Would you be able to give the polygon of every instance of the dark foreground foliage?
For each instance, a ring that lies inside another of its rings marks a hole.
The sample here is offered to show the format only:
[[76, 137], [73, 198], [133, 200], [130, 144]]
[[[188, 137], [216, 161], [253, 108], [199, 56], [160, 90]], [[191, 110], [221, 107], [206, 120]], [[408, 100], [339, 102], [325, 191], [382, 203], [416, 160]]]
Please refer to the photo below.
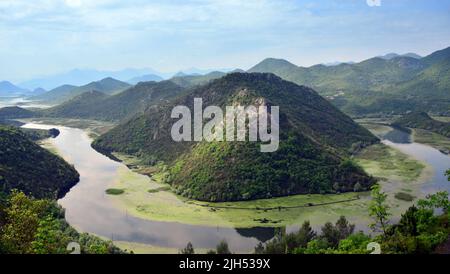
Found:
[[0, 204], [0, 254], [68, 254], [74, 250], [67, 248], [70, 242], [74, 242], [80, 244], [80, 253], [95, 254], [124, 253], [116, 247], [110, 242], [85, 233], [80, 234], [67, 223], [64, 218], [64, 211], [54, 200], [44, 199], [39, 200], [27, 197], [24, 193], [15, 190], [7, 197], [3, 192]]
[[[62, 159], [36, 144], [30, 139], [30, 135], [40, 138], [40, 132], [31, 131], [26, 133], [17, 128], [11, 127], [0, 126], [0, 191], [7, 192], [13, 189], [19, 189], [26, 194], [38, 198], [60, 198], [74, 185], [79, 181], [79, 175], [75, 168]], [[56, 134], [56, 131], [51, 134]]]

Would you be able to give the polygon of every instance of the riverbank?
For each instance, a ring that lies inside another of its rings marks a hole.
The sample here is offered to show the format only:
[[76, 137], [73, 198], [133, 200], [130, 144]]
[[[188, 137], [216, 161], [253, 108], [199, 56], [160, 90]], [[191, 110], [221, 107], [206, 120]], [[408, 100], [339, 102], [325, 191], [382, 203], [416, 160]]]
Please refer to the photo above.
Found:
[[450, 138], [448, 138], [444, 136], [427, 130], [419, 129], [412, 129], [412, 137], [413, 141], [419, 143], [423, 144], [428, 145], [437, 149], [443, 153], [449, 155], [450, 153]]
[[[211, 203], [190, 200], [172, 193], [167, 185], [159, 183], [155, 168], [141, 165], [139, 159], [128, 155], [120, 154], [113, 154], [132, 170], [120, 169], [118, 179], [111, 187], [123, 189], [125, 193], [110, 197], [120, 209], [126, 211], [134, 216], [145, 219], [168, 222], [177, 222], [195, 225], [232, 227], [272, 227], [295, 226], [308, 220], [314, 225], [321, 225], [328, 221], [334, 221], [341, 215], [347, 216], [352, 221], [363, 227], [370, 222], [367, 210], [369, 198], [369, 193], [357, 193], [298, 195], [268, 199], [249, 201], [217, 203]], [[389, 203], [394, 210], [399, 213], [411, 205], [411, 201], [404, 201], [394, 197], [396, 193], [405, 192], [419, 197], [420, 181], [424, 181], [431, 170], [424, 164], [419, 161], [383, 144], [379, 144], [365, 149], [354, 159], [370, 174], [379, 178], [384, 188], [390, 190]]]
[[91, 138], [94, 138], [108, 131], [117, 125], [110, 122], [94, 120], [82, 119], [58, 118], [29, 118], [25, 119], [16, 119], [23, 123], [33, 123], [47, 125], [54, 125], [82, 129], [86, 131]]
[[[367, 208], [370, 198], [368, 193], [348, 193], [328, 195], [300, 195], [252, 201], [223, 203], [209, 203], [189, 200], [171, 193], [169, 185], [163, 183], [155, 168], [142, 165], [138, 158], [115, 154], [123, 163], [117, 163], [93, 150], [90, 144], [93, 140], [87, 136], [87, 131], [74, 128], [60, 127], [62, 133], [55, 139], [51, 139], [45, 146], [52, 149], [72, 163], [81, 174], [81, 180], [60, 203], [66, 210], [66, 218], [77, 230], [96, 234], [133, 247], [137, 252], [176, 253], [190, 241], [199, 249], [211, 249], [225, 237], [233, 249], [242, 253], [251, 251], [258, 241], [264, 241], [274, 236], [274, 227], [285, 227], [289, 231], [293, 231], [306, 220], [310, 221], [314, 229], [319, 229], [326, 221], [334, 222], [342, 215], [346, 216], [350, 222], [356, 224], [356, 229], [368, 231], [369, 218]], [[416, 175], [419, 186], [424, 172], [406, 172], [412, 169], [416, 169], [420, 163], [403, 155], [395, 149], [386, 156], [385, 148], [368, 147], [355, 157], [373, 176], [380, 177], [383, 188], [390, 189], [389, 200], [395, 218], [414, 202], [396, 199], [395, 194], [400, 191], [413, 195], [415, 190], [407, 191]], [[124, 193], [117, 195], [108, 195], [105, 191], [110, 188], [121, 189]], [[391, 171], [385, 167], [388, 160]], [[35, 127], [51, 126], [42, 124]]]

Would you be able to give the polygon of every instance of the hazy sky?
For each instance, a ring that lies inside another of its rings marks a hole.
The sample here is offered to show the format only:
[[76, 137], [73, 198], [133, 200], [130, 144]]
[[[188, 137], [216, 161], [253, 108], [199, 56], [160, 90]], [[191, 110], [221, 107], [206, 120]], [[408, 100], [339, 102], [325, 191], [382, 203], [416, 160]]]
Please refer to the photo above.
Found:
[[157, 0], [0, 0], [0, 80], [21, 81], [37, 76], [61, 72], [76, 68], [92, 68], [108, 70], [149, 67], [162, 71], [176, 71], [191, 67], [206, 68], [248, 68], [267, 57], [284, 58], [298, 65], [308, 66], [316, 63], [353, 60], [357, 61], [373, 56], [390, 52], [404, 53], [412, 51], [423, 55], [450, 46], [450, 1], [444, 0], [327, 0], [318, 1], [260, 0], [229, 1], [197, 0]]

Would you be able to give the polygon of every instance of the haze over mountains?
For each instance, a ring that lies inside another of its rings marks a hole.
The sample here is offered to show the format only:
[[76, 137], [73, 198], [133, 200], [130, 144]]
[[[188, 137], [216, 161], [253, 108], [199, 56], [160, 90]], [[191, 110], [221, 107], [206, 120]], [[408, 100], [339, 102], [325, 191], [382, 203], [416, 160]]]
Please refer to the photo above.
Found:
[[81, 118], [89, 119], [93, 119], [111, 121], [117, 121], [128, 118], [140, 112], [142, 112], [148, 107], [155, 104], [164, 102], [165, 100], [178, 94], [184, 89], [170, 81], [162, 81], [160, 82], [142, 82], [124, 91], [111, 96], [96, 90], [85, 92], [61, 104], [51, 108], [42, 110], [37, 114], [52, 117]]
[[80, 86], [92, 82], [97, 81], [101, 79], [110, 77], [125, 82], [132, 84], [136, 84], [142, 81], [159, 81], [170, 78], [178, 73], [182, 73], [186, 75], [202, 74], [206, 74], [216, 70], [227, 72], [232, 70], [230, 69], [206, 69], [190, 68], [174, 72], [162, 72], [149, 68], [138, 69], [130, 68], [116, 71], [107, 71], [92, 69], [74, 69], [67, 72], [29, 80], [19, 83], [18, 86], [27, 89], [32, 90], [39, 87], [48, 90], [54, 89], [59, 86], [66, 85]]
[[1, 81], [0, 84], [0, 96], [6, 96], [17, 95], [26, 93], [30, 92], [27, 90], [22, 88], [15, 85], [8, 81]]
[[71, 85], [64, 85], [56, 88], [44, 93], [37, 96], [31, 97], [32, 100], [44, 101], [50, 103], [60, 103], [71, 99], [85, 92], [97, 91], [102, 92], [106, 94], [111, 94], [120, 92], [131, 86], [130, 84], [109, 77], [103, 79], [99, 81], [92, 82], [88, 84], [79, 87]]
[[[248, 72], [268, 72], [273, 73], [286, 80], [302, 85], [312, 87], [342, 110], [351, 115], [363, 115], [379, 113], [404, 113], [411, 110], [430, 111], [439, 114], [449, 114], [450, 96], [449, 90], [450, 82], [449, 70], [450, 64], [450, 47], [421, 58], [418, 54], [409, 53], [400, 55], [392, 53], [383, 56], [371, 58], [358, 63], [344, 63], [333, 65], [316, 65], [309, 67], [303, 67], [297, 66], [284, 59], [267, 58], [249, 69]], [[33, 94], [32, 99], [47, 102], [53, 104], [65, 102], [85, 92], [97, 91], [107, 94], [113, 94], [124, 90], [140, 82], [160, 81], [164, 78], [154, 74], [141, 74], [137, 77], [127, 78], [126, 82], [109, 77], [84, 84], [80, 86], [65, 83], [47, 92], [41, 89], [30, 92], [8, 82], [2, 82], [0, 86], [0, 96], [22, 93]], [[186, 88], [201, 85], [228, 74], [222, 71], [211, 71], [201, 74], [207, 70], [199, 70], [193, 68], [177, 73], [170, 80], [179, 86]], [[118, 72], [107, 72], [75, 70], [68, 74], [73, 75], [92, 77], [99, 74], [112, 73], [121, 77], [129, 76], [134, 73], [140, 73], [144, 71], [131, 69]]]

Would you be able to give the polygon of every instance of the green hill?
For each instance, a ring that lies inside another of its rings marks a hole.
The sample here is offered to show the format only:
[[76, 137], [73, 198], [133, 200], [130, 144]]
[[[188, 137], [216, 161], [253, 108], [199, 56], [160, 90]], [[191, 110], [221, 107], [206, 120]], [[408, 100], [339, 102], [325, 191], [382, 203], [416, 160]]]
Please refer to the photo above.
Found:
[[248, 72], [270, 72], [295, 83], [312, 87], [345, 112], [356, 115], [381, 112], [388, 113], [403, 113], [419, 109], [444, 114], [450, 114], [450, 83], [449, 79], [450, 47], [420, 59], [406, 56], [398, 56], [390, 59], [372, 58], [358, 63], [333, 66], [316, 65], [308, 68], [296, 66], [285, 60], [269, 58], [251, 68]]
[[[366, 189], [374, 182], [363, 170], [346, 159], [354, 149], [379, 141], [374, 136], [317, 94], [314, 90], [285, 81], [272, 74], [249, 73], [232, 73], [197, 88], [171, 102], [150, 108], [141, 116], [136, 117], [101, 136], [92, 144], [94, 148], [104, 153], [108, 153], [116, 151], [134, 154], [144, 159], [149, 163], [164, 162], [169, 166], [170, 174], [168, 181], [178, 193], [188, 197], [201, 200], [216, 201], [244, 200], [304, 193], [321, 193], [341, 191], [351, 191], [355, 189]], [[192, 108], [194, 97], [202, 97], [204, 106], [211, 105], [223, 106], [236, 104], [247, 105], [273, 105], [280, 106], [280, 147], [275, 153], [260, 153], [259, 142], [173, 142], [170, 133], [174, 121], [170, 117], [171, 109], [177, 105], [185, 105]]]
[[180, 93], [183, 89], [170, 81], [162, 81], [160, 82], [142, 82], [120, 93], [109, 96], [101, 92], [96, 91], [86, 92], [77, 96], [70, 100], [59, 105], [39, 112], [42, 116], [49, 117], [80, 118], [112, 121], [116, 121], [132, 117], [132, 116], [144, 111], [149, 106], [163, 102], [167, 99]]
[[61, 198], [74, 185], [78, 182], [79, 175], [75, 169], [61, 158], [53, 154], [31, 141], [26, 134], [16, 128], [3, 126], [0, 126], [0, 191], [7, 192], [13, 189], [17, 189], [37, 198]]
[[71, 91], [77, 88], [77, 86], [71, 85], [64, 85], [57, 87], [39, 95], [31, 97], [30, 99], [32, 100], [41, 101], [58, 101], [59, 99], [69, 95]]
[[407, 114], [400, 118], [395, 121], [393, 125], [401, 127], [410, 128], [416, 128], [428, 130], [442, 135], [450, 138], [450, 123], [435, 120], [428, 115], [427, 113], [423, 112], [414, 112]]
[[14, 119], [27, 118], [34, 117], [36, 114], [32, 111], [20, 107], [14, 106], [10, 107], [8, 107], [0, 108], [0, 120]]
[[60, 103], [71, 99], [83, 93], [93, 91], [97, 91], [102, 92], [106, 94], [112, 94], [117, 93], [126, 89], [132, 85], [109, 77], [103, 79], [99, 81], [92, 82], [84, 86], [76, 87], [70, 85], [66, 85], [56, 88], [38, 96], [30, 98], [34, 100], [44, 101], [50, 103]]

